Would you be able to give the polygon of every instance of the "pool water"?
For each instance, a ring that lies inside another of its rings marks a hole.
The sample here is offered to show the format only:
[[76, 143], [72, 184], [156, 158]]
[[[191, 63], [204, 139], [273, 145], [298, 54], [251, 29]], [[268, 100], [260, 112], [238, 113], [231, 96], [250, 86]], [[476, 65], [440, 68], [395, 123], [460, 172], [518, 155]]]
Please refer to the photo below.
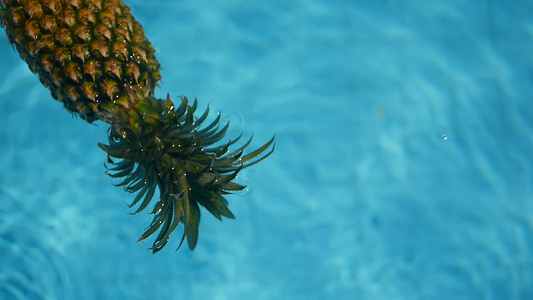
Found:
[[220, 111], [230, 126], [229, 137], [254, 135], [255, 148], [276, 135], [276, 151], [269, 159], [241, 173], [237, 182], [248, 185], [246, 192], [227, 197], [236, 219], [220, 222], [203, 210], [198, 246], [191, 252], [185, 247], [175, 252], [180, 236], [176, 233], [162, 252], [150, 254], [151, 240], [134, 243], [152, 219], [146, 212], [131, 217], [127, 204], [133, 199], [105, 174], [106, 155], [96, 145], [106, 141], [106, 124], [90, 125], [69, 115], [39, 82], [8, 43], [5, 33], [0, 32], [0, 237], [0, 299], [372, 299], [533, 299], [533, 65], [533, 2], [493, 0], [465, 1], [380, 0], [372, 1], [246, 1], [164, 0], [152, 1], [126, 0], [156, 49], [163, 77], [157, 96], [197, 96], [202, 110], [209, 104], [213, 112]]

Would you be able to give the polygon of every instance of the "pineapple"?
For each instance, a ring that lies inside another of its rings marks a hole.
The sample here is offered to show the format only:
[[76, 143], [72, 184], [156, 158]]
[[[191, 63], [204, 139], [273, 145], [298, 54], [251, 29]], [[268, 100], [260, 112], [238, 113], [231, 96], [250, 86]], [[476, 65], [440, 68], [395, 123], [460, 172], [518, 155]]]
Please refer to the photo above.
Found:
[[[191, 104], [184, 96], [177, 107], [169, 96], [164, 99], [154, 98], [154, 91], [161, 77], [155, 51], [146, 37], [142, 27], [131, 14], [129, 7], [119, 0], [0, 0], [0, 19], [11, 43], [32, 71], [38, 75], [41, 83], [49, 89], [53, 98], [61, 102], [68, 111], [88, 122], [102, 121], [109, 124], [108, 143], [99, 145], [108, 155], [107, 175], [122, 179], [117, 185], [136, 195], [129, 208], [139, 205], [133, 214], [145, 210], [152, 202], [156, 202], [150, 212], [154, 218], [139, 239], [143, 240], [158, 232], [151, 249], [155, 254], [167, 244], [170, 235], [181, 222], [184, 228], [178, 250], [186, 238], [190, 250], [194, 249], [197, 244], [201, 205], [219, 220], [223, 217], [234, 218], [224, 196], [246, 188], [234, 181], [239, 171], [268, 157], [274, 150], [273, 138], [262, 146], [248, 154], [243, 153], [252, 139], [230, 152], [228, 148], [239, 141], [240, 137], [225, 143], [219, 143], [228, 129], [228, 123], [220, 129], [220, 114], [211, 124], [203, 125], [209, 114], [209, 108], [196, 118], [197, 99]], [[159, 200], [152, 201], [156, 191], [159, 190]]]

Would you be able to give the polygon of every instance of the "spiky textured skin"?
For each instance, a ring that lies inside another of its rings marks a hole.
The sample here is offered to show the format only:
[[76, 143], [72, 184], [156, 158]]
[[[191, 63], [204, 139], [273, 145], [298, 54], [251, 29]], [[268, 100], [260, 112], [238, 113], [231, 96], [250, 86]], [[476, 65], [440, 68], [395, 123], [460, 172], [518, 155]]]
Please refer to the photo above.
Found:
[[53, 97], [62, 102], [67, 110], [78, 115], [89, 122], [99, 119], [109, 123], [113, 123], [113, 117], [120, 109], [132, 107], [132, 102], [141, 100], [153, 95], [156, 84], [160, 80], [159, 65], [154, 55], [155, 51], [145, 36], [142, 27], [131, 14], [129, 8], [122, 1], [114, 0], [25, 0], [1, 0], [1, 19], [9, 39], [34, 73], [38, 74], [42, 84], [49, 88]]
[[193, 117], [197, 107], [196, 99], [192, 106], [184, 96], [177, 108], [169, 97], [165, 100], [155, 99], [154, 90], [160, 78], [159, 64], [141, 26], [132, 16], [129, 9], [121, 0], [0, 0], [0, 18], [11, 43], [56, 99], [62, 102], [67, 110], [81, 117], [90, 123], [99, 120], [110, 124], [108, 144], [98, 144], [108, 155], [108, 162], [113, 165], [107, 170], [110, 177], [123, 179], [117, 185], [137, 195], [129, 207], [137, 206], [136, 214], [149, 206], [157, 188], [160, 195], [152, 210], [153, 220], [138, 240], [142, 240], [158, 232], [151, 248], [155, 254], [167, 244], [170, 235], [181, 222], [184, 226], [180, 247], [186, 237], [191, 251], [197, 244], [201, 205], [218, 219], [222, 217], [233, 218], [224, 195], [244, 189], [242, 185], [233, 182], [240, 170], [255, 164], [270, 155], [274, 150], [273, 139], [245, 156], [244, 151], [251, 140], [229, 153], [229, 148], [240, 139], [221, 143], [229, 125], [219, 128], [220, 115], [208, 125], [202, 125], [208, 116], [209, 108], [199, 117]]

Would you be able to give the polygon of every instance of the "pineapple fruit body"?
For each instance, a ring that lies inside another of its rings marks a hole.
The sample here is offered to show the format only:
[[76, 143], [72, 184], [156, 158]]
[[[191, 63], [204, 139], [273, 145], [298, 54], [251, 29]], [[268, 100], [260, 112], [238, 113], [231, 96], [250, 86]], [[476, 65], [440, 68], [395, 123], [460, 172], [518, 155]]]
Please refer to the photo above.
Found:
[[117, 185], [136, 195], [130, 206], [138, 206], [136, 213], [147, 208], [158, 188], [159, 196], [151, 211], [153, 219], [139, 240], [145, 239], [158, 231], [151, 250], [155, 253], [166, 245], [170, 235], [181, 222], [184, 226], [180, 247], [186, 237], [190, 250], [196, 247], [201, 205], [217, 218], [233, 218], [224, 195], [246, 188], [233, 181], [241, 169], [249, 167], [273, 153], [273, 139], [250, 153], [242, 155], [251, 140], [229, 153], [229, 148], [241, 138], [220, 143], [229, 125], [219, 128], [220, 115], [211, 124], [203, 125], [209, 113], [209, 108], [199, 117], [194, 116], [197, 106], [197, 100], [191, 105], [185, 96], [176, 107], [169, 97], [164, 100], [154, 98], [154, 90], [161, 78], [154, 50], [145, 35], [141, 25], [132, 16], [128, 7], [119, 0], [0, 0], [0, 19], [10, 41], [33, 72], [38, 74], [41, 83], [51, 91], [52, 97], [61, 102], [67, 110], [90, 123], [100, 120], [110, 125], [108, 144], [98, 144], [108, 155], [108, 162], [114, 166], [108, 168], [108, 176], [123, 179]]
[[39, 75], [42, 84], [49, 88], [53, 97], [62, 103], [67, 110], [90, 122], [101, 120], [110, 124], [116, 121], [115, 115], [124, 109], [130, 109], [137, 102], [152, 96], [157, 83], [161, 77], [159, 71], [160, 66], [155, 57], [155, 52], [145, 35], [141, 25], [132, 16], [129, 8], [121, 0], [2, 0], [0, 13], [2, 22], [11, 44], [15, 46], [22, 58], [33, 72]]

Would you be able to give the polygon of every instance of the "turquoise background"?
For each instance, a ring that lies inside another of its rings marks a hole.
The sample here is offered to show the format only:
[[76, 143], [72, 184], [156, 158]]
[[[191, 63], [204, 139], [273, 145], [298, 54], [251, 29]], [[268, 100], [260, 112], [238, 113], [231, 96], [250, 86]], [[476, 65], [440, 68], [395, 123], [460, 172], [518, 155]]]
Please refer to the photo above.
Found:
[[248, 191], [227, 198], [237, 219], [220, 222], [204, 211], [197, 248], [193, 253], [185, 247], [175, 254], [180, 234], [175, 234], [166, 248], [154, 256], [147, 249], [152, 241], [135, 242], [152, 218], [145, 212], [132, 217], [126, 204], [134, 197], [113, 186], [104, 169], [106, 155], [96, 145], [106, 140], [106, 124], [90, 125], [69, 115], [40, 83], [9, 45], [4, 32], [0, 32], [0, 267], [0, 299], [372, 299], [533, 299], [533, 2], [494, 0], [459, 1], [388, 0], [272, 1], [214, 0], [148, 1], [126, 0], [154, 46], [163, 68], [158, 97], [197, 96], [202, 110], [209, 105], [231, 123], [230, 137], [253, 134], [255, 148], [276, 135], [276, 153], [263, 162], [242, 172], [237, 182], [248, 185]]

